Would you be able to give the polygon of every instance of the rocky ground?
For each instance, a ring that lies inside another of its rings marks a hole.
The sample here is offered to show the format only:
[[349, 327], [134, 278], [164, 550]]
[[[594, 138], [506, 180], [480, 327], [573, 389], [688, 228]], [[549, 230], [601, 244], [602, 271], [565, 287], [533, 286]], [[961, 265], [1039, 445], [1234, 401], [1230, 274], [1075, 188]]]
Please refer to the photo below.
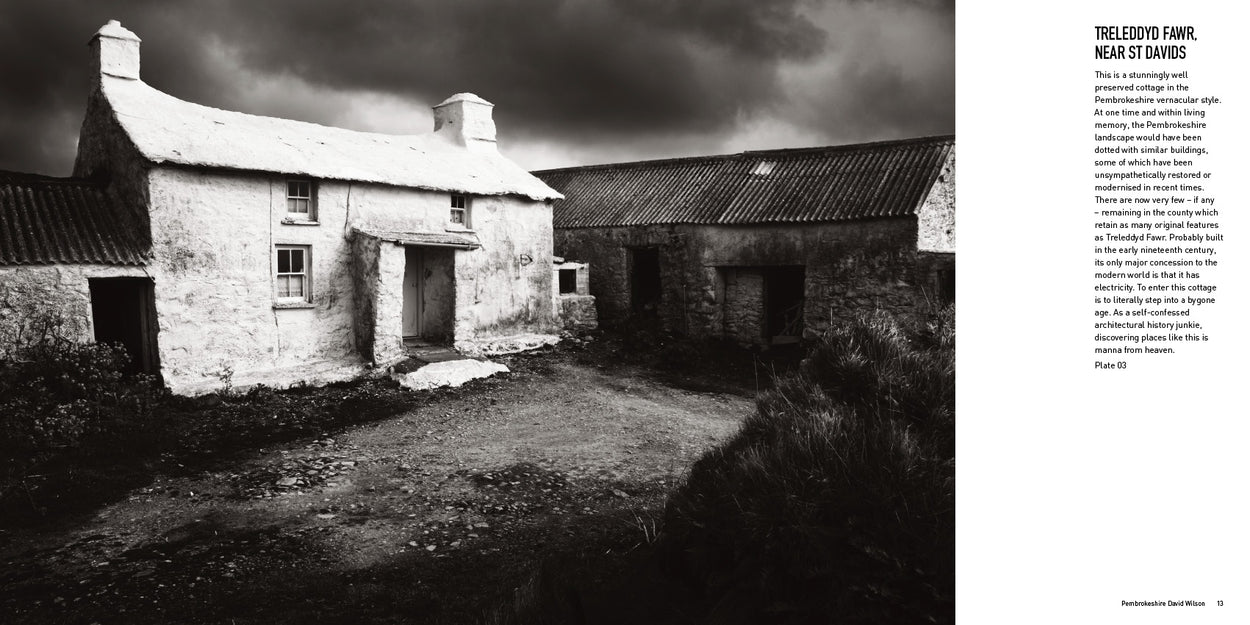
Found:
[[406, 393], [412, 408], [396, 416], [325, 432], [309, 438], [240, 451], [228, 461], [179, 470], [175, 461], [145, 484], [90, 512], [32, 527], [0, 530], [0, 623], [470, 623], [506, 600], [542, 566], [596, 562], [579, 582], [588, 588], [608, 581], [653, 539], [665, 496], [693, 460], [718, 441], [728, 437], [752, 408], [752, 389], [718, 380], [695, 384], [666, 383], [644, 368], [556, 352], [514, 360], [514, 373], [471, 383], [456, 392]]

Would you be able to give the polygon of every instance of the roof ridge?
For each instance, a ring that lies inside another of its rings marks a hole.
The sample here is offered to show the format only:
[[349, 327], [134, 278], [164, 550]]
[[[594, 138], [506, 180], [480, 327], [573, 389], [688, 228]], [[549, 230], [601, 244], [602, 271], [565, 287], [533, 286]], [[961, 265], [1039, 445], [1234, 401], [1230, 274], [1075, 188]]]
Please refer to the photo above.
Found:
[[699, 162], [709, 162], [770, 155], [787, 155], [808, 153], [812, 154], [917, 144], [951, 142], [955, 140], [955, 134], [944, 134], [908, 138], [826, 146], [811, 146], [807, 147], [754, 150], [726, 154], [689, 156], [572, 166], [531, 171], [534, 175], [573, 171], [582, 171], [606, 169], [657, 166]]

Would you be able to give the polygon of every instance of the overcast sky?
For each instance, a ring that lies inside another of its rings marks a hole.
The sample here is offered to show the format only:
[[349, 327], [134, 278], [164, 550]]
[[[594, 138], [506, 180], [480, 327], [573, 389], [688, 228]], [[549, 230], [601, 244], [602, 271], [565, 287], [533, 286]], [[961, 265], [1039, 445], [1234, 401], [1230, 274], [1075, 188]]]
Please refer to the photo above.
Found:
[[89, 88], [87, 41], [109, 19], [117, 19], [142, 39], [142, 80], [183, 100], [221, 108], [377, 132], [408, 134], [432, 131], [431, 106], [455, 92], [471, 91], [493, 102], [501, 150], [527, 169], [901, 138], [954, 132], [954, 0], [199, 0], [0, 0], [0, 169], [69, 175]]

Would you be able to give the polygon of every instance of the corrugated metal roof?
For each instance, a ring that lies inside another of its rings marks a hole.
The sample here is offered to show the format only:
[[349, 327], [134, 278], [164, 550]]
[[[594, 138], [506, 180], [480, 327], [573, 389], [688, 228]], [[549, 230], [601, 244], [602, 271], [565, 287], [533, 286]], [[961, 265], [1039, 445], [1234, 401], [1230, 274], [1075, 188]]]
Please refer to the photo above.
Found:
[[613, 164], [538, 171], [534, 174], [566, 197], [552, 204], [555, 228], [626, 226], [657, 224], [734, 224], [819, 222], [914, 215], [923, 202], [954, 146], [954, 135], [829, 147], [744, 152], [739, 154]]
[[121, 206], [107, 195], [100, 186], [89, 181], [0, 171], [0, 265], [71, 263], [91, 263], [125, 265], [142, 265], [151, 257], [150, 236], [145, 218], [140, 211]]

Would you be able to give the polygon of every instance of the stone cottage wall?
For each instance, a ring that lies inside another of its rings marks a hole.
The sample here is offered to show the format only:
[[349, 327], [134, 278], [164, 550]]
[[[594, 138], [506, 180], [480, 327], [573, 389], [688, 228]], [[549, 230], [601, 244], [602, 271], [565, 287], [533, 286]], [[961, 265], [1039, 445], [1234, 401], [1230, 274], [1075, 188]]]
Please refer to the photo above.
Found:
[[0, 267], [0, 355], [29, 340], [33, 332], [47, 320], [54, 323], [56, 332], [63, 338], [79, 342], [94, 342], [94, 330], [88, 281], [94, 278], [145, 277], [145, 270], [139, 267], [82, 264], [78, 265], [35, 265], [11, 267]]
[[376, 313], [378, 293], [381, 282], [379, 275], [379, 256], [382, 243], [379, 239], [362, 234], [356, 233], [351, 238], [352, 253], [350, 267], [353, 285], [355, 339], [362, 358], [369, 363], [378, 361], [374, 352], [377, 317]]
[[[600, 322], [606, 326], [622, 324], [631, 317], [628, 248], [654, 246], [659, 250], [662, 288], [659, 316], [663, 328], [692, 337], [726, 335], [725, 300], [727, 271], [738, 279], [733, 288], [747, 288], [741, 277], [750, 274], [737, 269], [802, 265], [805, 269], [804, 328], [809, 338], [829, 326], [831, 319], [848, 318], [859, 312], [880, 308], [905, 314], [919, 311], [924, 304], [918, 285], [915, 218], [901, 218], [818, 224], [739, 226], [654, 226], [630, 228], [562, 229], [556, 232], [556, 254], [587, 261], [597, 269], [590, 288], [599, 305]], [[727, 320], [731, 334], [743, 334], [750, 323], [758, 327], [758, 317], [744, 318], [749, 313], [735, 312], [740, 318]]]
[[917, 212], [918, 224], [918, 235], [917, 246], [920, 251], [946, 253], [952, 254], [956, 251], [955, 242], [955, 152], [953, 148], [943, 166], [942, 170], [921, 207]]
[[[470, 196], [469, 229], [481, 245], [476, 249], [451, 251], [454, 262], [454, 322], [450, 332], [457, 348], [474, 349], [476, 344], [523, 334], [546, 334], [554, 331], [555, 324], [550, 292], [553, 287], [551, 274], [552, 252], [551, 208], [547, 203], [507, 196]], [[451, 194], [371, 185], [357, 185], [352, 188], [349, 221], [355, 227], [370, 230], [441, 232], [447, 229]], [[380, 243], [377, 291], [367, 296], [374, 298], [376, 327], [373, 361], [382, 365], [402, 353], [402, 292], [404, 246], [386, 241]]]
[[[318, 186], [317, 222], [297, 225], [286, 223], [286, 178], [277, 175], [200, 171], [186, 168], [154, 167], [148, 177], [154, 258], [151, 268], [160, 330], [159, 349], [165, 380], [175, 392], [195, 393], [220, 387], [225, 382], [240, 386], [261, 383], [283, 386], [302, 381], [316, 382], [347, 377], [358, 373], [350, 247], [344, 235], [349, 184], [323, 182]], [[274, 284], [275, 245], [309, 246], [311, 303], [285, 306], [276, 302]]]
[[471, 224], [481, 244], [481, 249], [456, 252], [456, 311], [455, 340], [457, 347], [471, 348], [472, 344], [527, 333], [547, 334], [556, 330], [551, 298], [553, 245], [550, 204], [514, 197], [472, 197]]
[[[352, 242], [351, 228], [441, 232], [447, 225], [451, 194], [339, 181], [316, 181], [316, 221], [305, 223], [286, 219], [286, 176], [159, 167], [149, 174], [157, 311], [161, 332], [158, 346], [167, 383], [177, 392], [197, 392], [219, 387], [226, 378], [235, 386], [262, 383], [284, 386], [301, 381], [316, 382], [355, 376], [365, 362], [387, 363], [402, 358], [402, 306], [405, 257], [403, 246], [388, 242]], [[478, 250], [455, 250], [455, 341], [552, 330], [550, 208], [546, 203], [509, 198], [472, 198], [472, 228], [483, 245]], [[308, 304], [278, 305], [274, 298], [275, 245], [309, 246], [312, 301]]]

